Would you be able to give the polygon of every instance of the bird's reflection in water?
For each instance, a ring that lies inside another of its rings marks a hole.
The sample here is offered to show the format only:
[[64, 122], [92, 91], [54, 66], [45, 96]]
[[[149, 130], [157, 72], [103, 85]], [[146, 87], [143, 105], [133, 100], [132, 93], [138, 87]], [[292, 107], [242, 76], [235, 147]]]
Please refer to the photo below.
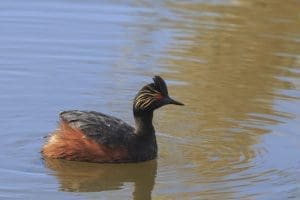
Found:
[[122, 189], [124, 183], [134, 183], [133, 199], [151, 199], [151, 193], [155, 183], [155, 179], [157, 170], [157, 161], [155, 160], [140, 163], [124, 164], [106, 164], [90, 163], [69, 161], [54, 159], [46, 159], [45, 162], [46, 166], [52, 170], [53, 170], [61, 186], [61, 190], [65, 191], [76, 192], [95, 192], [111, 190], [117, 190]]

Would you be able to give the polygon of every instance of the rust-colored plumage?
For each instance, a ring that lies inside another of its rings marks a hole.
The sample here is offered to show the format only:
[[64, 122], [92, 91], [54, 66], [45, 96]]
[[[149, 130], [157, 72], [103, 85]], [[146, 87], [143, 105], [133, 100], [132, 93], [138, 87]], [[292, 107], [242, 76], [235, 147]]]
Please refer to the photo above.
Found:
[[69, 126], [67, 123], [61, 122], [58, 130], [53, 133], [49, 138], [42, 150], [43, 155], [48, 158], [54, 158], [70, 160], [75, 160], [93, 162], [122, 162], [128, 159], [128, 152], [126, 148], [120, 147], [114, 148], [110, 148], [100, 144], [89, 138], [80, 130], [75, 129]]

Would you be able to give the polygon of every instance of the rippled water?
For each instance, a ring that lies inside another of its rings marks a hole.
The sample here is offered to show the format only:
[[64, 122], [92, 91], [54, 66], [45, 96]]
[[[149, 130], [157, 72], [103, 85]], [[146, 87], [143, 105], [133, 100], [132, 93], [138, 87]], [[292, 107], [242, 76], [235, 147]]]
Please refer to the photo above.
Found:
[[[2, 0], [0, 6], [0, 103], [1, 107], [0, 199], [151, 199], [230, 199], [300, 199], [300, 194], [300, 4], [296, 1], [231, 0], [195, 1], [186, 2], [180, 1], [57, 1], [14, 1]], [[170, 85], [170, 94], [185, 103], [185, 107], [165, 107], [155, 113], [155, 126], [158, 133], [159, 156], [157, 160], [136, 164], [98, 164], [71, 162], [55, 160], [42, 160], [39, 151], [44, 141], [43, 137], [56, 128], [59, 111], [71, 109], [95, 110], [114, 115], [132, 123], [131, 102], [137, 90], [156, 74], [163, 76]]]

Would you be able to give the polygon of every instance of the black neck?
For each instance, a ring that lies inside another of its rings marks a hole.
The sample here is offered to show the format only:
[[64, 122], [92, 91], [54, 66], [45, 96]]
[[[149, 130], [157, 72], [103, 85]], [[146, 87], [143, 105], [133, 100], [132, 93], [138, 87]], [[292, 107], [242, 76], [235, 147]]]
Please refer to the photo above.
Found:
[[157, 145], [156, 141], [155, 130], [152, 123], [153, 115], [153, 109], [152, 111], [148, 111], [138, 112], [134, 109], [134, 117], [136, 125], [136, 128], [135, 133], [137, 136], [137, 142], [133, 151], [133, 156], [136, 160], [143, 161], [153, 159], [157, 156]]
[[135, 131], [137, 135], [144, 136], [150, 136], [155, 134], [155, 130], [153, 125], [152, 123], [153, 115], [153, 111], [143, 112], [138, 112], [134, 111], [134, 116], [136, 127], [136, 131]]

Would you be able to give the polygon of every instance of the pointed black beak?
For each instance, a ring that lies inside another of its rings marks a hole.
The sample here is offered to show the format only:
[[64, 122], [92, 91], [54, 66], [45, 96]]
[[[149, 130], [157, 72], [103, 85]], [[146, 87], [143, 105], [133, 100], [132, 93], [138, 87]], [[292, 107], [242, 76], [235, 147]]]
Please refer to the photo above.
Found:
[[165, 98], [165, 103], [168, 104], [180, 105], [183, 106], [184, 104], [169, 97]]

